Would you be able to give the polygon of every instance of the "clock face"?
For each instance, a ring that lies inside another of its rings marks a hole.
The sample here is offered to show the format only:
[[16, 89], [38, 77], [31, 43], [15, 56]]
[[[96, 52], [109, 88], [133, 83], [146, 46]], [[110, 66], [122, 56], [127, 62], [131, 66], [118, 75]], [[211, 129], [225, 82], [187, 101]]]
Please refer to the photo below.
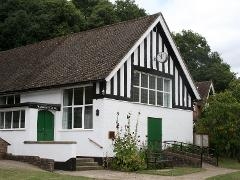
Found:
[[157, 56], [156, 58], [158, 62], [163, 63], [168, 59], [168, 54], [165, 52], [160, 52]]

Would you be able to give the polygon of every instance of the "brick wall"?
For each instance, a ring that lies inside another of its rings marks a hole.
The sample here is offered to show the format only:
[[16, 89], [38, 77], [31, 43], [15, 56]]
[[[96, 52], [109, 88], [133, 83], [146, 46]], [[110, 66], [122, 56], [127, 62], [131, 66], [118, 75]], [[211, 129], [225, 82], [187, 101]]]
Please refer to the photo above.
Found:
[[7, 152], [7, 148], [9, 144], [10, 146], [10, 144], [6, 142], [6, 141], [1, 138], [0, 139], [0, 159], [3, 159]]
[[54, 160], [50, 159], [46, 159], [38, 157], [39, 156], [26, 156], [18, 155], [6, 154], [5, 159], [19, 161], [28, 163], [39, 167], [44, 170], [46, 170], [52, 172], [53, 172], [54, 168]]
[[166, 151], [164, 151], [164, 155], [169, 159], [172, 160], [173, 164], [173, 166], [183, 167], [183, 166], [200, 167], [201, 167], [201, 160], [197, 158], [191, 157], [185, 155], [172, 152]]

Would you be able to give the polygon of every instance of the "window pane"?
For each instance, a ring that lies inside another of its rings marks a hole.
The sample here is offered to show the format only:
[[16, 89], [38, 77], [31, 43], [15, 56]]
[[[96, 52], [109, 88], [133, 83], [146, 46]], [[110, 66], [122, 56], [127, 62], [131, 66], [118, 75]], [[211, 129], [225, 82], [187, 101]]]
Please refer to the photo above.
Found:
[[148, 88], [148, 75], [144, 74], [141, 74], [141, 87], [145, 87]]
[[20, 128], [25, 128], [25, 111], [23, 109], [21, 112], [21, 121]]
[[0, 129], [4, 129], [4, 112], [0, 112]]
[[149, 76], [149, 88], [151, 89], [155, 89], [156, 86], [155, 83], [156, 85], [155, 81], [156, 77], [152, 76]]
[[19, 128], [19, 119], [20, 111], [13, 111], [13, 128]]
[[163, 106], [163, 93], [161, 92], [157, 92], [157, 105]]
[[10, 129], [11, 127], [11, 126], [12, 112], [5, 112], [5, 129]]
[[7, 104], [14, 104], [14, 96], [8, 96], [7, 99]]
[[15, 104], [19, 104], [20, 102], [20, 95], [15, 95]]
[[82, 107], [77, 107], [79, 108], [74, 108], [74, 128], [82, 128]]
[[163, 91], [163, 79], [161, 78], [157, 78], [157, 90]]
[[87, 106], [85, 107], [84, 122], [84, 128], [87, 129], [92, 129], [93, 127], [93, 107], [91, 106]]
[[62, 124], [63, 122], [62, 126], [63, 124], [63, 129], [72, 129], [72, 108], [70, 107], [66, 108], [64, 108], [63, 111], [63, 121]]
[[146, 89], [141, 89], [141, 103], [148, 103], [148, 90]]
[[166, 107], [170, 107], [170, 94], [166, 93], [164, 95], [164, 106]]
[[170, 92], [170, 80], [166, 80], [165, 78], [164, 83], [164, 91], [166, 92]]
[[135, 102], [139, 102], [139, 88], [135, 87], [133, 87], [133, 93], [132, 91], [133, 98], [134, 103]]
[[155, 101], [156, 95], [155, 91], [149, 90], [149, 104], [151, 104], [155, 105]]
[[2, 105], [6, 104], [6, 96], [2, 96], [4, 97], [0, 97], [0, 105]]
[[72, 104], [73, 89], [66, 89], [64, 90], [63, 101], [63, 105], [66, 106], [71, 106]]
[[133, 85], [138, 86], [139, 86], [139, 83], [140, 79], [139, 81], [140, 76], [139, 72], [134, 72], [134, 74]]
[[75, 89], [74, 90], [74, 105], [83, 105], [83, 88], [77, 88]]
[[85, 104], [92, 104], [93, 102], [93, 90], [92, 86], [89, 86], [85, 88]]

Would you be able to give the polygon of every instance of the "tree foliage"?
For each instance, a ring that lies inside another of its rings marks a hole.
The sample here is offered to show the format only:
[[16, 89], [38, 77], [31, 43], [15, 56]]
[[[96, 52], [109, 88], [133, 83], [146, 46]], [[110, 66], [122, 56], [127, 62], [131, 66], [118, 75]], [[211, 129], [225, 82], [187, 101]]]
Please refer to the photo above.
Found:
[[24, 45], [60, 36], [79, 31], [93, 28], [139, 17], [146, 15], [145, 10], [138, 8], [134, 0], [118, 0], [114, 4], [107, 0], [74, 0], [70, 1], [66, 0], [0, 0], [0, 51], [5, 50]]
[[146, 16], [146, 11], [144, 9], [140, 8], [136, 5], [134, 0], [119, 0], [115, 1], [115, 12], [118, 19], [118, 21], [124, 21], [137, 18], [139, 17]]
[[216, 92], [223, 91], [228, 87], [230, 82], [235, 78], [235, 73], [231, 72], [229, 64], [224, 63], [218, 52], [212, 52], [205, 38], [200, 35], [189, 30], [190, 31], [183, 30], [182, 32], [174, 34], [173, 35], [179, 50], [183, 58], [186, 62], [192, 76], [195, 81], [203, 81], [212, 80], [214, 84]]
[[211, 97], [209, 101], [209, 104], [204, 111], [201, 119], [197, 122], [196, 127], [197, 131], [201, 133], [205, 133], [209, 134], [211, 146], [213, 146], [219, 151], [220, 155], [224, 156], [233, 157], [237, 157], [240, 159], [240, 112], [240, 81], [236, 80], [230, 83], [230, 89], [224, 92], [222, 92]]
[[47, 39], [79, 31], [84, 29], [85, 25], [84, 18], [80, 11], [75, 7], [72, 3], [65, 0], [7, 0], [0, 3], [0, 50], [4, 50], [40, 41], [44, 39]]

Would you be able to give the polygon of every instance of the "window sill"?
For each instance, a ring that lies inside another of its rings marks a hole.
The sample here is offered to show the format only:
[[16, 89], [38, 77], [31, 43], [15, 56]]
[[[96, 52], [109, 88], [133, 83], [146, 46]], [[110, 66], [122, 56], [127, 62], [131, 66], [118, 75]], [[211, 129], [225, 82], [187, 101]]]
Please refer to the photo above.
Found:
[[76, 132], [89, 131], [94, 131], [94, 129], [62, 129], [57, 131], [62, 132]]
[[25, 127], [24, 129], [0, 129], [0, 131], [26, 131]]

